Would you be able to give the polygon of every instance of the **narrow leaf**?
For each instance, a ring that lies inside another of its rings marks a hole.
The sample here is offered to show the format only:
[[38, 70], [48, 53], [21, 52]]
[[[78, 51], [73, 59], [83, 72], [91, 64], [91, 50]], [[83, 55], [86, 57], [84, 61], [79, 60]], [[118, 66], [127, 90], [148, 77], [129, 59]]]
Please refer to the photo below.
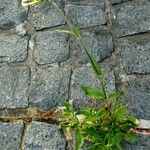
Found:
[[84, 138], [82, 134], [80, 129], [77, 129], [75, 133], [75, 148], [76, 150], [80, 150], [83, 144]]
[[66, 101], [64, 101], [63, 104], [65, 108], [64, 111], [72, 113], [73, 111], [72, 105], [68, 102]]
[[103, 94], [98, 90], [89, 86], [81, 86], [81, 88], [87, 96], [88, 96], [96, 100], [103, 100], [104, 98]]
[[138, 137], [134, 134], [130, 133], [127, 134], [126, 133], [124, 137], [126, 141], [130, 142], [134, 142], [138, 141]]
[[120, 96], [122, 95], [122, 92], [113, 92], [115, 93], [111, 93], [108, 97], [109, 100], [115, 100]]
[[86, 46], [82, 40], [81, 41], [81, 45], [85, 51], [90, 61], [90, 63], [95, 74], [98, 78], [98, 79], [102, 80], [100, 79], [103, 79], [103, 74], [101, 68], [96, 59], [91, 53], [90, 51]]

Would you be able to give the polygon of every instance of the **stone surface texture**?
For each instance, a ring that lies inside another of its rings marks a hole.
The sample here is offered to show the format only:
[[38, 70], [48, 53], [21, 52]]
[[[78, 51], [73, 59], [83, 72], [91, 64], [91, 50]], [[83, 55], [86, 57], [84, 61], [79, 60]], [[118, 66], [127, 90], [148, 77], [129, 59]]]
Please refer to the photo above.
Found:
[[84, 5], [76, 5], [68, 4], [66, 7], [66, 12], [68, 16], [72, 21], [74, 24], [78, 24], [81, 27], [83, 27], [98, 26], [106, 23], [106, 20], [104, 11], [101, 6], [97, 5], [99, 4], [94, 5], [96, 4]]
[[[31, 9], [31, 20], [33, 25], [36, 30], [39, 30], [44, 28], [53, 27], [60, 25], [61, 25], [65, 24], [65, 21], [63, 17], [57, 12], [53, 6], [47, 3], [41, 3], [43, 4], [32, 6]], [[65, 3], [61, 0], [57, 2], [58, 6], [63, 9], [63, 3]]]
[[37, 122], [35, 121], [31, 123], [27, 129], [27, 131], [25, 135], [25, 139], [23, 147], [23, 150], [64, 150], [65, 148], [65, 140], [61, 135], [60, 130], [59, 132], [58, 126], [55, 125], [42, 122]]
[[20, 62], [24, 61], [27, 57], [27, 53], [28, 39], [26, 36], [22, 37], [8, 33], [1, 33], [0, 36], [0, 62]]
[[130, 103], [129, 108], [130, 112], [135, 115], [139, 117], [140, 118], [147, 119], [147, 121], [150, 117], [150, 105], [149, 101], [150, 97], [150, 81], [148, 80], [149, 81], [144, 81], [140, 80], [140, 81], [137, 80], [135, 81], [130, 82], [128, 87], [125, 89], [129, 89], [127, 91], [127, 96], [125, 101]]
[[0, 70], [0, 108], [17, 108], [28, 107], [28, 100], [29, 84], [28, 86], [29, 80], [29, 69], [24, 67], [1, 67]]
[[114, 20], [114, 24], [113, 25], [116, 31], [116, 36], [123, 36], [135, 34], [142, 32], [145, 32], [150, 30], [150, 17], [149, 19], [150, 13], [150, 5], [149, 1], [145, 0], [146, 1], [142, 1], [134, 2], [134, 1], [129, 3], [125, 3], [121, 5], [116, 6], [114, 9], [114, 16], [113, 14]]
[[[112, 37], [108, 30], [104, 28], [103, 28], [99, 30], [94, 32], [92, 31], [83, 30], [82, 33], [83, 39], [86, 44], [86, 46], [96, 57], [98, 61], [102, 61], [108, 57], [110, 57], [113, 51], [113, 44]], [[77, 50], [77, 55], [78, 61], [81, 65], [82, 64], [89, 62], [89, 60], [85, 52], [78, 43], [78, 41], [75, 46], [75, 47], [72, 48]]]
[[6, 1], [0, 1], [0, 29], [8, 29], [13, 27], [24, 21], [27, 17], [27, 8], [25, 8], [22, 6], [21, 5], [21, 1], [19, 0], [8, 0]]
[[0, 149], [3, 150], [18, 150], [20, 149], [20, 145], [23, 132], [24, 125], [23, 122], [19, 121], [21, 122], [17, 121], [19, 122], [9, 123], [0, 123]]
[[124, 41], [122, 49], [123, 53], [122, 55], [124, 67], [127, 73], [129, 74], [133, 73], [146, 74], [150, 73], [150, 36], [148, 35], [143, 37], [141, 36], [137, 36], [134, 38], [127, 38], [129, 39]]
[[[21, 6], [21, 0], [0, 0], [0, 150], [66, 150], [71, 144], [70, 150], [74, 149], [73, 145], [70, 141], [66, 143], [66, 138], [56, 125], [59, 121], [60, 117], [64, 113], [58, 114], [64, 100], [72, 102], [75, 110], [79, 109], [83, 106], [90, 106], [94, 107], [99, 106], [101, 102], [92, 101], [88, 96], [87, 98], [79, 86], [83, 85], [89, 85], [96, 88], [100, 88], [100, 83], [95, 76], [89, 63], [90, 62], [83, 47], [81, 47], [79, 42], [81, 39], [76, 40], [73, 35], [68, 32], [70, 30], [68, 21], [47, 1], [39, 4], [26, 7]], [[126, 91], [125, 103], [129, 103], [129, 112], [142, 119], [150, 120], [150, 34], [150, 0], [57, 0], [54, 1], [66, 15], [71, 23], [80, 28], [81, 35], [89, 52], [96, 56], [97, 61], [103, 68], [107, 86], [107, 92], [118, 91]], [[150, 150], [150, 139], [146, 136], [140, 136], [139, 142], [122, 144], [124, 150]], [[87, 149], [88, 142], [83, 149]]]
[[67, 60], [69, 57], [69, 49], [68, 34], [64, 33], [60, 33], [56, 31], [45, 31], [43, 32], [38, 32], [35, 38], [34, 56], [35, 62], [37, 62], [39, 64], [49, 64], [53, 63], [60, 62]]
[[29, 102], [31, 106], [36, 107], [43, 109], [49, 109], [53, 107], [60, 106], [63, 99], [64, 100], [68, 100], [68, 98], [69, 92], [68, 94], [69, 88], [70, 71], [69, 69], [61, 68], [50, 68], [46, 70], [39, 70], [34, 74], [32, 75], [31, 82], [31, 86], [29, 98]]

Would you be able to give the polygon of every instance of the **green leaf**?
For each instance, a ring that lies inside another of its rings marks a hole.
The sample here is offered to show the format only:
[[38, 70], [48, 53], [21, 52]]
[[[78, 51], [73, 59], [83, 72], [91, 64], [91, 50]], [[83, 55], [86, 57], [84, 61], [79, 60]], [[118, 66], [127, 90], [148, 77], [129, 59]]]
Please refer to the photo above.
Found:
[[69, 113], [73, 113], [73, 109], [72, 104], [68, 103], [70, 102], [64, 101], [63, 104], [64, 108], [65, 107], [64, 111]]
[[113, 92], [115, 93], [111, 93], [108, 97], [109, 100], [115, 100], [124, 93], [120, 92]]
[[122, 150], [122, 148], [121, 144], [117, 143], [116, 146], [118, 149], [118, 150]]
[[109, 145], [113, 146], [120, 142], [121, 140], [121, 135], [119, 130], [118, 132], [114, 133], [109, 133], [105, 136], [105, 140], [109, 141], [108, 142], [107, 146], [108, 145]]
[[94, 141], [96, 142], [95, 145], [98, 141], [98, 143], [102, 143], [103, 141], [103, 135], [98, 132], [99, 131], [93, 128], [95, 127], [90, 127], [92, 128], [88, 128], [85, 130], [91, 140], [91, 141], [95, 142]]
[[120, 107], [122, 106], [118, 107], [114, 112], [114, 113], [113, 117], [117, 120], [120, 121], [125, 120], [127, 114], [127, 110], [126, 106], [124, 106]]
[[87, 116], [91, 115], [92, 111], [93, 108], [92, 108], [87, 107], [83, 108], [75, 113], [77, 114], [75, 115], [82, 114], [86, 116]]
[[134, 142], [138, 141], [138, 137], [134, 134], [132, 133], [128, 133], [124, 135], [125, 140], [128, 142]]
[[73, 30], [74, 32], [75, 37], [78, 39], [82, 38], [81, 37], [80, 29], [79, 25], [77, 26], [75, 26]]
[[90, 60], [91, 65], [96, 76], [101, 80], [102, 80], [103, 76], [103, 74], [101, 68], [96, 59], [93, 55], [88, 55]]
[[137, 118], [134, 116], [130, 116], [132, 115], [128, 116], [128, 120], [135, 124], [136, 124]]
[[87, 96], [88, 96], [96, 100], [103, 100], [104, 98], [103, 94], [98, 90], [89, 86], [81, 86], [81, 88]]
[[76, 129], [75, 134], [75, 148], [76, 150], [80, 150], [81, 146], [82, 147], [84, 140], [84, 138], [82, 134], [80, 129]]

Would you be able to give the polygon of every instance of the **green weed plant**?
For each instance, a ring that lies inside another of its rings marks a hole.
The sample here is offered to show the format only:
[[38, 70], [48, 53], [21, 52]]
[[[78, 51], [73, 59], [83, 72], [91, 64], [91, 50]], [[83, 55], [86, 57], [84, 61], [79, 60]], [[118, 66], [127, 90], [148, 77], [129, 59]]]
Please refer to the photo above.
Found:
[[[121, 143], [125, 141], [130, 142], [138, 141], [136, 135], [132, 133], [131, 129], [137, 127], [137, 119], [135, 116], [128, 114], [128, 104], [123, 104], [123, 100], [124, 96], [123, 92], [113, 92], [108, 94], [106, 90], [106, 83], [104, 73], [100, 65], [85, 44], [84, 40], [83, 40], [81, 35], [79, 26], [75, 26], [69, 21], [67, 17], [63, 12], [57, 5], [53, 0], [47, 0], [52, 4], [56, 10], [66, 19], [68, 26], [68, 30], [64, 29], [56, 30], [59, 32], [63, 32], [68, 33], [72, 35], [77, 39], [81, 46], [84, 50], [88, 57], [93, 71], [95, 75], [100, 82], [99, 89], [89, 86], [81, 86], [82, 91], [84, 92], [87, 97], [94, 100], [101, 101], [101, 105], [97, 107], [84, 107], [79, 109], [81, 110], [74, 111], [72, 104], [68, 102], [64, 102], [64, 116], [63, 120], [60, 124], [60, 128], [64, 129], [66, 132], [70, 132], [74, 131], [75, 135], [75, 150], [81, 150], [82, 147], [85, 141], [89, 141], [91, 146], [86, 149], [91, 150], [122, 150]], [[42, 3], [46, 0], [23, 0], [22, 3], [23, 6], [26, 6], [34, 4], [38, 4]]]

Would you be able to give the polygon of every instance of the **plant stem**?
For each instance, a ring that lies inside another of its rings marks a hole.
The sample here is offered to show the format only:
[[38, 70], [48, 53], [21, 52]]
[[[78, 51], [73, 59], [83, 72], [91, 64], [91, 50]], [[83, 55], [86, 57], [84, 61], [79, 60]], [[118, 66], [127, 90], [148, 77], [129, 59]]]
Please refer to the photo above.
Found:
[[[68, 19], [66, 15], [64, 13], [59, 7], [53, 0], [48, 0], [53, 6], [64, 18], [68, 24], [69, 27], [72, 32], [74, 32], [75, 27], [74, 26]], [[85, 43], [82, 38], [82, 37], [79, 38], [75, 36], [75, 37], [79, 42], [79, 43], [86, 53], [88, 57], [89, 58], [91, 63], [92, 63], [91, 57], [89, 56], [91, 56], [90, 51], [85, 45]], [[104, 79], [100, 79], [102, 90], [104, 95], [104, 99], [107, 99], [106, 89]]]

